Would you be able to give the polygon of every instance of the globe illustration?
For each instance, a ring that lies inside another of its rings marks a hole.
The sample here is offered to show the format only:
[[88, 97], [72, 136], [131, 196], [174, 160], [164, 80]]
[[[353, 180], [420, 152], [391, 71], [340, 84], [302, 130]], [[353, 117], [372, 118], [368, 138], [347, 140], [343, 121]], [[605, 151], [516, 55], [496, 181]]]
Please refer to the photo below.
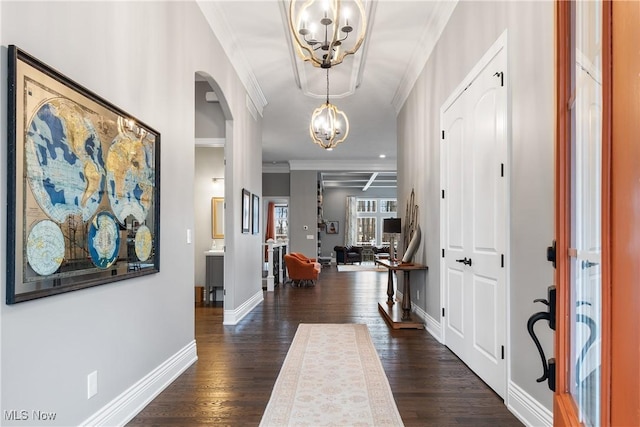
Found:
[[155, 182], [153, 166], [153, 149], [150, 141], [133, 138], [126, 134], [120, 133], [113, 141], [108, 151], [106, 159], [107, 191], [112, 211], [121, 223], [125, 223], [126, 218], [131, 214], [140, 224], [145, 221], [152, 203], [153, 194]]
[[46, 215], [58, 223], [63, 223], [68, 215], [82, 215], [83, 221], [88, 221], [97, 210], [102, 198], [105, 179], [104, 163], [101, 143], [93, 124], [78, 104], [65, 98], [54, 98], [40, 106], [29, 122], [26, 130], [25, 151], [27, 170], [27, 180], [37, 202]]
[[93, 262], [98, 268], [105, 269], [111, 266], [117, 259], [120, 243], [119, 227], [113, 215], [106, 211], [102, 211], [97, 214], [89, 225], [88, 234], [88, 241], [89, 253]]

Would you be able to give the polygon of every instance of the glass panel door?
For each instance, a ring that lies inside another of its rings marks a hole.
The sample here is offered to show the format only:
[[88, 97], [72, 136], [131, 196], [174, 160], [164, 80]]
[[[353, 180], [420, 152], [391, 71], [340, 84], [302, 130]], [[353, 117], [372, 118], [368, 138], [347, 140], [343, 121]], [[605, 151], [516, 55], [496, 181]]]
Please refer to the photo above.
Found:
[[580, 421], [588, 426], [600, 425], [600, 417], [602, 294], [601, 259], [602, 133], [602, 1], [579, 1], [574, 3], [575, 7], [574, 35], [575, 39], [573, 86], [575, 90], [572, 104], [571, 189], [572, 194], [571, 213], [571, 264], [570, 287], [571, 291], [570, 314], [570, 353], [574, 360], [569, 362], [569, 390], [576, 404]]

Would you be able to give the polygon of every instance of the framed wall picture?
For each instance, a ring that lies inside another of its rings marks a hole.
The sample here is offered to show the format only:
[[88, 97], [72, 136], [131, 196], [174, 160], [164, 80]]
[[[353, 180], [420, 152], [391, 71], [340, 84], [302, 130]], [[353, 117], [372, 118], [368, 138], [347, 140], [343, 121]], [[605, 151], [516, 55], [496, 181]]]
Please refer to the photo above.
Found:
[[249, 233], [251, 225], [251, 194], [247, 189], [242, 189], [242, 233]]
[[252, 196], [252, 234], [259, 234], [259, 221], [260, 207], [259, 205], [260, 201], [259, 196], [258, 196], [254, 194]]
[[326, 222], [326, 226], [325, 228], [326, 234], [338, 234], [339, 232], [339, 222], [337, 221], [328, 221]]
[[212, 197], [212, 239], [220, 239], [224, 238], [224, 198], [218, 197]]
[[8, 50], [8, 168], [7, 281], [6, 303], [12, 304], [157, 272], [159, 268], [160, 216], [160, 133], [11, 44]]

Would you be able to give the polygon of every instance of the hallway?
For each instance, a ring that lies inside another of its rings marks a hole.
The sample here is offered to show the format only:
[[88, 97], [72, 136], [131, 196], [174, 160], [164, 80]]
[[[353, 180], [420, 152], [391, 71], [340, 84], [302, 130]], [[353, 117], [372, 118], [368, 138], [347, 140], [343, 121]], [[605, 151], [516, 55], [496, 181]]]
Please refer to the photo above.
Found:
[[371, 336], [388, 378], [400, 413], [406, 426], [517, 426], [522, 425], [507, 409], [501, 399], [448, 350], [423, 330], [391, 330], [378, 313], [377, 302], [386, 298], [386, 271], [338, 273], [335, 266], [323, 268], [317, 286], [310, 288], [277, 287], [274, 293], [265, 293], [265, 301], [236, 326], [222, 326], [222, 307], [195, 307], [195, 331], [199, 360], [184, 373], [128, 424], [128, 426], [200, 426], [204, 425], [257, 426], [268, 401], [274, 384], [299, 323], [364, 323], [368, 325]]

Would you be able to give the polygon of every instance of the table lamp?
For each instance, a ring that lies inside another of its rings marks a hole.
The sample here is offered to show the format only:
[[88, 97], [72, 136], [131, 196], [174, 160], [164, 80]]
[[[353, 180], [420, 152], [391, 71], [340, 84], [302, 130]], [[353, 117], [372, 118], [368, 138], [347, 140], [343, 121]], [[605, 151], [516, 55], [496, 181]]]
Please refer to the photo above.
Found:
[[395, 239], [395, 235], [401, 233], [401, 218], [384, 218], [383, 221], [383, 233], [387, 233], [391, 235], [390, 248], [390, 256], [392, 261], [396, 260]]

